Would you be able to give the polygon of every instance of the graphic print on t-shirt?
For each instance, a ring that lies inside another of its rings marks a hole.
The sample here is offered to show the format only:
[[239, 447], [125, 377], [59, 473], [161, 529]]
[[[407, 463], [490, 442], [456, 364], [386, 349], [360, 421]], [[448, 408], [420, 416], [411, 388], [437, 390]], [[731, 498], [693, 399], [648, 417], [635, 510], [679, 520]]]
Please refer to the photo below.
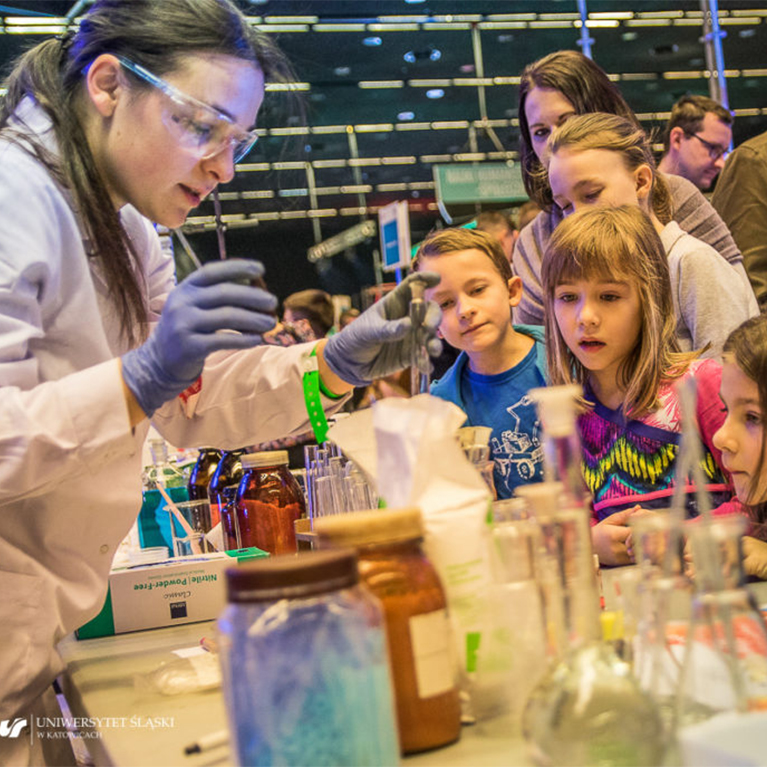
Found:
[[492, 437], [491, 448], [496, 467], [501, 474], [503, 485], [510, 496], [516, 486], [528, 482], [537, 474], [541, 473], [543, 458], [543, 450], [541, 442], [540, 425], [536, 408], [531, 397], [526, 393], [516, 402], [505, 409], [513, 423], [513, 428], [501, 430], [498, 437]]

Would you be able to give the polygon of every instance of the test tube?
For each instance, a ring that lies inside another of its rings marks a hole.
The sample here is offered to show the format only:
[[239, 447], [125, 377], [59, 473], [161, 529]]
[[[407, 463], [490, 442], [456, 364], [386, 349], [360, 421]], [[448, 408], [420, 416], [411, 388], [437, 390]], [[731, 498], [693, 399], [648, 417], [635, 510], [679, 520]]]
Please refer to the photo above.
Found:
[[420, 279], [410, 281], [411, 297], [409, 308], [409, 314], [412, 324], [413, 342], [411, 352], [411, 395], [415, 396], [420, 393], [428, 392], [428, 379], [429, 365], [428, 354], [423, 336], [422, 329], [426, 312], [426, 302], [424, 298], [426, 283]]

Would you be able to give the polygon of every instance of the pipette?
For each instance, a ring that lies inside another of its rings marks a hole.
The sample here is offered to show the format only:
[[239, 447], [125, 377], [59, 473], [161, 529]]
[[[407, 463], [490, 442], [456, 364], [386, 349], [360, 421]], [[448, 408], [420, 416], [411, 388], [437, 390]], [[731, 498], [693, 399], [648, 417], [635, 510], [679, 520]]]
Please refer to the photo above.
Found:
[[[226, 225], [223, 221], [222, 216], [222, 210], [217, 186], [213, 191], [213, 199], [215, 223], [216, 229], [219, 254], [221, 260], [225, 260], [227, 256], [225, 240]], [[257, 277], [250, 280], [251, 286], [266, 289], [266, 283], [262, 277]]]
[[222, 218], [222, 211], [219, 196], [218, 188], [216, 187], [213, 191], [213, 199], [215, 222], [220, 259], [225, 260], [227, 256], [226, 251], [225, 238], [224, 236], [226, 228]]
[[424, 296], [426, 284], [423, 280], [415, 279], [410, 282], [411, 296], [409, 307], [409, 315], [412, 325], [413, 341], [411, 351], [411, 395], [428, 392], [429, 381], [428, 377], [430, 365], [428, 351], [426, 347], [425, 336], [422, 329], [426, 314], [426, 302]]

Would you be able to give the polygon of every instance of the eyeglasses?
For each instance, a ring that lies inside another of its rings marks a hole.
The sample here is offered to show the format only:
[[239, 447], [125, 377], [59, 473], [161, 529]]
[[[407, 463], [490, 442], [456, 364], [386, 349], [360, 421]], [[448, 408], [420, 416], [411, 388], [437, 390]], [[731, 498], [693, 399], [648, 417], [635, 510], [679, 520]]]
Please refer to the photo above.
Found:
[[187, 95], [138, 64], [122, 56], [117, 56], [121, 65], [138, 77], [161, 91], [168, 99], [170, 103], [163, 111], [162, 120], [164, 125], [183, 147], [195, 154], [201, 160], [211, 159], [231, 145], [233, 152], [233, 162], [236, 163], [243, 159], [254, 146], [258, 138], [256, 131], [240, 131], [231, 117], [196, 99]]
[[729, 149], [720, 145], [708, 141], [704, 139], [696, 133], [685, 132], [685, 135], [696, 138], [705, 146], [708, 151], [709, 156], [712, 161], [715, 161], [722, 157], [726, 158], [729, 153]]

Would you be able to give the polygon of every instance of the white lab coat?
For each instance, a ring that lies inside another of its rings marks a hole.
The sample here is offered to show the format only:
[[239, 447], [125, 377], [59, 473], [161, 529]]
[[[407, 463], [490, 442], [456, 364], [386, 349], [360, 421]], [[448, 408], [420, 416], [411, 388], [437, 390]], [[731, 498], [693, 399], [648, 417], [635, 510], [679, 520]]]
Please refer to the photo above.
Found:
[[[82, 235], [66, 196], [39, 162], [15, 146], [0, 142], [0, 720], [28, 715], [33, 701], [43, 693], [62, 668], [55, 643], [96, 614], [103, 603], [108, 573], [116, 547], [131, 527], [141, 503], [141, 447], [148, 423], [131, 430], [125, 405], [118, 356], [127, 350], [96, 262], [87, 257]], [[175, 445], [214, 445], [229, 448], [270, 440], [308, 427], [301, 383], [306, 345], [287, 348], [268, 347], [213, 355], [204, 369], [202, 390], [190, 417], [179, 400], [164, 405], [153, 420], [158, 430]], [[146, 300], [155, 321], [174, 282], [173, 261], [162, 253], [153, 226], [130, 207], [122, 209], [122, 219], [142, 259], [146, 277]], [[27, 99], [16, 112], [50, 144], [49, 120], [38, 107]]]

